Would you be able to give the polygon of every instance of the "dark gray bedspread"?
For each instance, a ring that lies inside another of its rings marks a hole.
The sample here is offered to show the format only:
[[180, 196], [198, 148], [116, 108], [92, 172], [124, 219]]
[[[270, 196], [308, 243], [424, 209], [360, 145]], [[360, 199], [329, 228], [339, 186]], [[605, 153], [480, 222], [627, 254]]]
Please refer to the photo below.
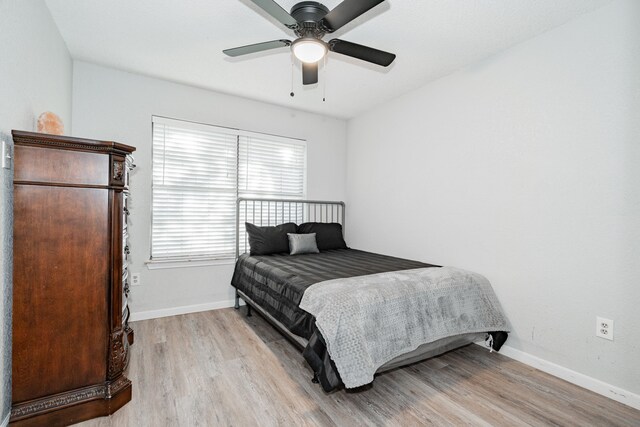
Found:
[[305, 290], [312, 284], [327, 280], [352, 277], [378, 273], [437, 266], [430, 264], [351, 249], [337, 249], [314, 254], [297, 255], [279, 254], [264, 256], [250, 256], [246, 254], [240, 256], [237, 262], [231, 284], [266, 310], [293, 333], [307, 339], [313, 335], [313, 316], [298, 307]]

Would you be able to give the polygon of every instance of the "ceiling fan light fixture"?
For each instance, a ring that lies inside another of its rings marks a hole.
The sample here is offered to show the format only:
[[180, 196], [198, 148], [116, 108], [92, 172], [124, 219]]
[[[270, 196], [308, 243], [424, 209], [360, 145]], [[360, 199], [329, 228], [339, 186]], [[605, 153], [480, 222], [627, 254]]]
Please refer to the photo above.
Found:
[[296, 58], [305, 63], [315, 63], [322, 59], [326, 54], [328, 50], [326, 43], [325, 43], [318, 39], [314, 38], [301, 38], [294, 41], [291, 46], [292, 52]]
[[281, 23], [297, 37], [293, 42], [287, 39], [281, 39], [247, 45], [223, 50], [224, 54], [231, 57], [247, 55], [279, 48], [290, 47], [294, 57], [302, 63], [302, 85], [312, 85], [318, 83], [319, 61], [325, 59], [329, 51], [385, 67], [389, 66], [397, 58], [394, 54], [382, 51], [377, 49], [335, 38], [326, 42], [321, 39], [328, 33], [333, 33], [386, 0], [340, 0], [339, 4], [331, 10], [317, 1], [300, 1], [294, 5], [289, 13], [278, 4], [279, 0], [250, 0], [264, 12]]

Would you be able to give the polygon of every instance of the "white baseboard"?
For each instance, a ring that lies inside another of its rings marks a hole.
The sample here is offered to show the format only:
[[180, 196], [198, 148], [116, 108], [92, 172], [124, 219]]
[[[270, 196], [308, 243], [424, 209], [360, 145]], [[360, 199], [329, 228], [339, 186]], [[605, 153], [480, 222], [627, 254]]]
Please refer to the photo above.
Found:
[[8, 413], [5, 417], [3, 421], [0, 423], [0, 427], [7, 427], [9, 423], [10, 417], [10, 413]]
[[[628, 391], [621, 388], [561, 366], [508, 346], [504, 344], [498, 353], [501, 354], [571, 383], [624, 404], [633, 408], [640, 410], [640, 395]], [[482, 346], [485, 343], [477, 343]]]
[[[227, 300], [223, 301], [219, 301], [207, 303], [185, 306], [174, 307], [162, 309], [136, 312], [131, 312], [129, 321], [131, 322], [171, 316], [194, 313], [224, 308], [234, 307], [235, 302], [234, 300]], [[244, 305], [243, 300], [239, 304]]]

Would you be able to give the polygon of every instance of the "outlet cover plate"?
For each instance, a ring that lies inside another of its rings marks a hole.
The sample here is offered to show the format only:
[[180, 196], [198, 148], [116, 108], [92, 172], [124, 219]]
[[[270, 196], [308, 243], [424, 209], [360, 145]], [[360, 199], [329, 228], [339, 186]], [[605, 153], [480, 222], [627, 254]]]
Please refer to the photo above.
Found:
[[134, 286], [139, 286], [141, 285], [141, 281], [140, 274], [138, 273], [132, 273], [131, 285]]
[[596, 317], [596, 336], [602, 338], [613, 341], [614, 323], [612, 319], [608, 319], [601, 317]]

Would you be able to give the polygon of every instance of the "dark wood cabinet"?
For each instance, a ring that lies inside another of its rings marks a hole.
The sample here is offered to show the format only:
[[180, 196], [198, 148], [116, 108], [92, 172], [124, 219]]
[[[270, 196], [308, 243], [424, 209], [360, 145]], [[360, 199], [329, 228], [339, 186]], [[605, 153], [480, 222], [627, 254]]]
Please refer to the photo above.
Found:
[[66, 425], [113, 413], [131, 399], [131, 383], [125, 376], [129, 347], [133, 342], [133, 332], [128, 324], [127, 219], [128, 176], [134, 148], [123, 144], [18, 131], [13, 131], [14, 144], [13, 337], [12, 399], [11, 425]]

